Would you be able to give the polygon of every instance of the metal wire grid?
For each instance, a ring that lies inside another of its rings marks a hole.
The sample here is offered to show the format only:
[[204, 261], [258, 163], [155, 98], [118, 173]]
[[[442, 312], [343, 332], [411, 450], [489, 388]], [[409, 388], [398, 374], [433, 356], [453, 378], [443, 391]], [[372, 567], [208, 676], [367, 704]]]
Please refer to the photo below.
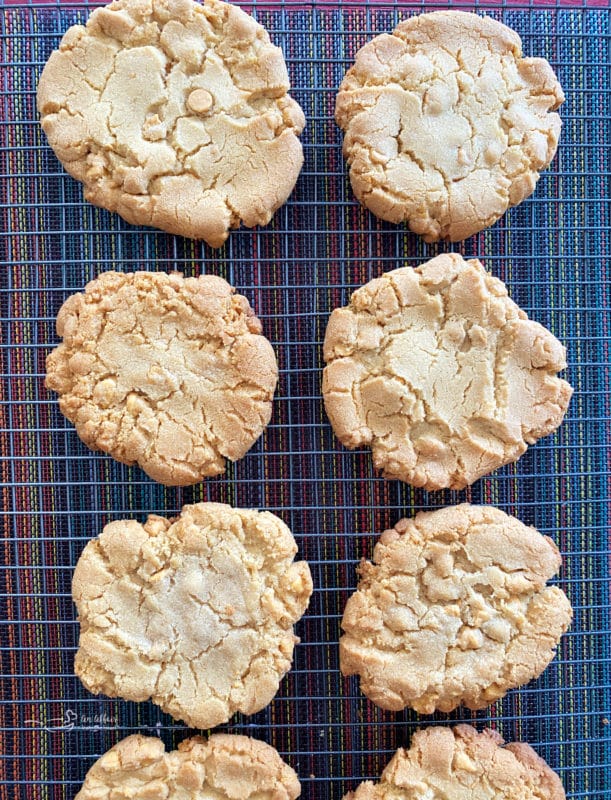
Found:
[[[188, 730], [152, 706], [89, 696], [72, 673], [78, 630], [69, 589], [73, 567], [85, 543], [111, 519], [175, 513], [186, 501], [215, 500], [276, 511], [291, 527], [312, 570], [316, 588], [308, 614], [296, 628], [303, 641], [296, 649], [294, 666], [271, 707], [249, 718], [238, 716], [222, 728], [272, 742], [299, 773], [305, 798], [337, 799], [364, 778], [376, 778], [398, 745], [407, 745], [416, 727], [462, 719], [497, 728], [506, 739], [528, 740], [562, 776], [569, 797], [611, 798], [611, 694], [609, 594], [609, 289], [609, 67], [611, 60], [608, 12], [585, 7], [537, 9], [531, 4], [476, 6], [513, 26], [523, 37], [525, 52], [548, 57], [566, 90], [563, 137], [557, 158], [542, 178], [534, 196], [491, 229], [454, 248], [428, 246], [403, 229], [378, 222], [355, 204], [346, 177], [339, 134], [332, 120], [335, 89], [356, 50], [372, 35], [392, 28], [401, 16], [424, 10], [423, 4], [291, 4], [282, 0], [248, 5], [285, 51], [296, 98], [306, 112], [305, 166], [293, 197], [266, 229], [234, 232], [222, 250], [132, 226], [83, 202], [80, 187], [62, 171], [35, 122], [34, 91], [42, 65], [69, 25], [87, 18], [88, 4], [7, 6], [0, 17], [3, 167], [0, 197], [1, 343], [0, 443], [3, 505], [2, 560], [5, 566], [0, 587], [2, 698], [0, 713], [0, 800], [17, 797], [45, 800], [73, 797], [93, 759], [132, 731], [161, 735], [169, 748], [187, 736]], [[508, 284], [515, 301], [567, 343], [570, 363], [568, 378], [577, 389], [566, 420], [556, 435], [540, 442], [519, 461], [462, 492], [427, 493], [375, 476], [368, 452], [346, 452], [333, 437], [320, 402], [321, 343], [328, 313], [365, 280], [404, 263], [417, 264], [448, 248], [477, 257]], [[272, 423], [261, 441], [223, 476], [188, 489], [167, 489], [83, 446], [43, 386], [45, 355], [56, 341], [53, 322], [60, 304], [99, 272], [111, 268], [129, 271], [137, 268], [220, 273], [251, 300], [278, 355], [281, 375]], [[376, 710], [338, 670], [337, 645], [343, 603], [356, 584], [355, 565], [371, 553], [378, 534], [402, 516], [466, 499], [497, 505], [555, 538], [565, 556], [561, 580], [575, 607], [575, 620], [554, 662], [539, 679], [482, 712], [420, 717], [409, 712], [395, 715]]]

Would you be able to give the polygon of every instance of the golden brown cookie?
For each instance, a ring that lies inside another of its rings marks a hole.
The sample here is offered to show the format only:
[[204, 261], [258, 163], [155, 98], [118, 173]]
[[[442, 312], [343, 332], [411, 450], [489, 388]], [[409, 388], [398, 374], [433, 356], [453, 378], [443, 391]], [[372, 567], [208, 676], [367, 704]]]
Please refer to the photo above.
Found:
[[362, 561], [358, 589], [347, 602], [342, 622], [344, 633], [340, 640], [340, 666], [344, 675], [359, 674], [363, 693], [379, 707], [399, 712], [408, 705], [419, 713], [448, 712], [462, 704], [473, 710], [484, 708], [508, 692], [540, 675], [554, 656], [559, 640], [572, 621], [572, 608], [563, 590], [545, 583], [557, 573], [562, 560], [553, 540], [494, 507], [464, 504], [415, 515], [415, 519], [403, 519], [393, 528], [384, 532], [374, 551], [373, 563]]
[[271, 344], [261, 333], [261, 325], [246, 300], [223, 279], [210, 275], [184, 279], [181, 274], [139, 272], [128, 274], [107, 272], [88, 284], [84, 293], [71, 296], [58, 312], [57, 331], [63, 342], [47, 358], [46, 387], [58, 392], [61, 412], [75, 425], [78, 435], [92, 450], [102, 450], [125, 464], [138, 464], [151, 478], [168, 485], [188, 485], [225, 471], [225, 459], [241, 459], [263, 432], [271, 417], [272, 401], [277, 381], [277, 364]]
[[325, 335], [323, 389], [326, 410], [337, 437], [349, 448], [371, 445], [375, 466], [389, 478], [397, 478], [426, 489], [461, 488], [501, 466], [519, 459], [529, 445], [554, 431], [562, 421], [573, 391], [567, 382], [556, 377], [556, 373], [566, 367], [564, 348], [548, 330], [532, 320], [509, 298], [504, 283], [488, 274], [478, 260], [465, 261], [456, 253], [437, 257], [417, 268], [403, 267], [373, 280], [353, 293], [349, 306], [332, 312]]
[[352, 187], [359, 201], [380, 218], [396, 223], [405, 221], [429, 243], [440, 239], [461, 240], [493, 224], [510, 207], [518, 204], [533, 192], [541, 170], [548, 166], [555, 153], [561, 126], [560, 117], [554, 112], [565, 98], [550, 64], [542, 58], [523, 58], [520, 38], [513, 30], [489, 17], [458, 11], [439, 11], [412, 17], [401, 22], [391, 34], [378, 35], [357, 52], [355, 62], [341, 84], [336, 103], [336, 121], [344, 131], [344, 154], [349, 164]]
[[515, 742], [504, 745], [501, 737], [489, 728], [479, 733], [468, 724], [454, 727], [431, 727], [414, 733], [409, 750], [399, 749], [384, 770], [379, 783], [366, 782], [345, 796], [344, 800], [435, 800], [442, 798], [454, 800], [565, 800], [565, 793], [559, 777], [528, 744]]
[[123, 739], [98, 759], [88, 772], [82, 787], [74, 800], [114, 800], [131, 798], [139, 800], [209, 800], [213, 797], [218, 800], [295, 800], [302, 790], [296, 774], [280, 757], [276, 749], [261, 741], [241, 735], [215, 734], [207, 740], [197, 736], [181, 742], [175, 751], [166, 752], [162, 741], [158, 738], [133, 735]]
[[110, 523], [86, 546], [76, 566], [72, 589], [80, 623], [79, 647], [75, 660], [75, 672], [89, 691], [136, 701], [151, 700], [166, 712], [192, 726], [205, 729], [226, 722], [237, 710], [250, 715], [269, 704], [278, 690], [280, 680], [290, 669], [296, 639], [292, 629], [307, 607], [312, 590], [311, 574], [305, 562], [292, 563], [298, 548], [288, 527], [272, 513], [237, 509], [218, 503], [200, 503], [184, 507], [180, 516], [173, 521], [151, 515], [144, 525], [130, 519]]
[[215, 0], [119, 0], [93, 12], [85, 25], [70, 28], [46, 64], [39, 82], [37, 100], [42, 126], [55, 153], [70, 174], [83, 183], [86, 200], [118, 213], [131, 224], [155, 226], [171, 233], [204, 240], [214, 248], [223, 244], [231, 228], [266, 224], [291, 193], [303, 163], [302, 149], [298, 137], [305, 125], [302, 109], [288, 96], [289, 81], [281, 49], [272, 45], [265, 29], [237, 6]]

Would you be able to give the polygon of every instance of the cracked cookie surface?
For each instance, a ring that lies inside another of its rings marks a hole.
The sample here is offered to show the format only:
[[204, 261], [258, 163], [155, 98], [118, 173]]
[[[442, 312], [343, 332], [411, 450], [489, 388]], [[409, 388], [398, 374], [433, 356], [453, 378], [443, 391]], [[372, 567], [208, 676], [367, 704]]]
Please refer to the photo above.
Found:
[[108, 272], [89, 283], [84, 293], [71, 296], [63, 305], [57, 317], [57, 333], [64, 340], [47, 358], [46, 386], [59, 394], [60, 411], [75, 425], [79, 437], [93, 450], [102, 450], [125, 464], [138, 464], [152, 479], [168, 485], [188, 485], [224, 471], [226, 458], [235, 461], [244, 456], [269, 423], [278, 373], [275, 354], [248, 302], [223, 279], [210, 275], [184, 279], [180, 273], [122, 273]]
[[508, 296], [504, 283], [488, 274], [478, 260], [465, 261], [456, 253], [437, 257], [415, 269], [406, 266], [374, 279], [353, 293], [348, 307], [335, 309], [329, 319], [324, 344], [323, 392], [326, 410], [337, 437], [349, 448], [371, 445], [375, 466], [388, 478], [396, 478], [427, 489], [461, 488], [501, 466], [519, 459], [529, 445], [554, 431], [562, 421], [572, 394], [571, 386], [555, 374], [566, 367], [564, 348], [546, 328], [531, 320]]
[[363, 693], [378, 706], [397, 712], [408, 706], [420, 713], [449, 712], [461, 704], [471, 709], [483, 709], [512, 689], [540, 675], [555, 655], [556, 646], [572, 620], [572, 608], [563, 590], [545, 583], [558, 572], [562, 560], [553, 540], [494, 507], [463, 504], [402, 519], [394, 528], [384, 532], [374, 550], [373, 563], [362, 561], [358, 589], [347, 602], [342, 621], [343, 635], [340, 640], [340, 666], [344, 675], [359, 674]]
[[172, 521], [151, 514], [144, 525], [130, 519], [107, 524], [101, 535], [86, 546], [75, 570], [72, 590], [80, 621], [79, 648], [75, 658], [75, 672], [89, 691], [136, 701], [151, 700], [166, 712], [192, 726], [205, 729], [225, 722], [237, 711], [250, 715], [269, 704], [278, 690], [280, 679], [289, 671], [295, 642], [293, 627], [306, 610], [312, 590], [311, 574], [305, 561], [292, 563], [298, 548], [288, 527], [272, 513], [238, 509], [218, 503], [200, 503], [184, 507], [179, 517]]
[[208, 740], [196, 736], [180, 743], [177, 750], [166, 752], [160, 739], [136, 734], [123, 739], [98, 759], [90, 769], [75, 800], [152, 800], [220, 800], [295, 800], [302, 791], [296, 773], [280, 757], [276, 750], [264, 742], [244, 736], [227, 734], [213, 734]]
[[493, 224], [509, 207], [517, 205], [533, 192], [541, 170], [547, 167], [555, 154], [562, 122], [555, 111], [565, 98], [550, 64], [542, 58], [522, 58], [521, 40], [514, 31], [491, 18], [458, 11], [440, 11], [412, 17], [401, 22], [391, 34], [380, 34], [359, 50], [341, 85], [336, 100], [336, 121], [344, 131], [344, 155], [349, 164], [352, 188], [358, 200], [377, 216], [394, 223], [405, 222], [428, 242], [444, 239], [459, 241]]
[[379, 783], [366, 782], [345, 796], [344, 800], [438, 800], [445, 797], [454, 800], [565, 800], [565, 793], [559, 777], [527, 743], [515, 742], [504, 745], [502, 738], [490, 728], [479, 733], [472, 726], [460, 724], [454, 727], [430, 727], [413, 734], [410, 749], [399, 749], [384, 770]]
[[215, 0], [119, 0], [92, 12], [85, 27], [78, 25], [69, 29], [45, 66], [38, 86], [37, 105], [49, 143], [68, 172], [84, 184], [85, 199], [119, 214], [131, 224], [155, 226], [169, 232], [205, 241], [215, 248], [223, 244], [231, 227], [265, 225], [291, 193], [304, 160], [298, 137], [306, 123], [300, 106], [288, 95], [289, 82], [282, 51], [271, 44], [267, 32], [253, 18], [235, 6]]

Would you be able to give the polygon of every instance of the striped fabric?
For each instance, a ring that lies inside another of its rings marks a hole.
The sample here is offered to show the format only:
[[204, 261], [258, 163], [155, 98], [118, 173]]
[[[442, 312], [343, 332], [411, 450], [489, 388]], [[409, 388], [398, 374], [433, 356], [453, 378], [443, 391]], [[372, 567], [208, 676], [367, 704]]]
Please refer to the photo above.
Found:
[[[275, 511], [290, 525], [313, 572], [316, 589], [308, 614], [300, 624], [294, 667], [271, 706], [250, 718], [235, 717], [225, 730], [253, 735], [274, 744], [300, 774], [305, 800], [337, 800], [362, 779], [377, 776], [397, 746], [406, 745], [416, 727], [460, 719], [494, 727], [506, 738], [528, 740], [561, 776], [570, 798], [611, 798], [611, 622], [609, 614], [609, 543], [611, 410], [609, 389], [611, 208], [609, 148], [611, 29], [608, 9], [595, 7], [516, 8], [495, 3], [488, 11], [521, 33], [526, 53], [546, 56], [556, 68], [567, 95], [560, 151], [531, 198], [492, 228], [457, 246], [428, 246], [406, 230], [377, 221], [354, 203], [341, 154], [341, 137], [333, 121], [334, 93], [358, 46], [422, 6], [329, 2], [254, 5], [254, 12], [286, 54], [296, 97], [306, 112], [305, 166], [292, 198], [266, 229], [236, 231], [221, 251], [152, 230], [135, 228], [83, 202], [81, 187], [63, 172], [36, 123], [35, 86], [43, 64], [69, 25], [85, 19], [89, 9], [81, 4], [6, 6], [0, 13], [0, 127], [2, 175], [0, 186], [1, 433], [0, 619], [1, 623], [0, 800], [64, 800], [73, 797], [93, 760], [122, 737], [136, 731], [160, 736], [174, 747], [189, 731], [148, 703], [134, 704], [89, 695], [72, 673], [78, 630], [70, 594], [71, 573], [84, 544], [110, 520], [153, 512], [172, 515], [186, 502], [214, 500]], [[507, 282], [514, 300], [567, 344], [570, 364], [567, 377], [576, 389], [565, 424], [518, 461], [462, 492], [427, 493], [375, 475], [369, 453], [345, 451], [331, 433], [320, 399], [321, 345], [328, 313], [362, 282], [405, 263], [415, 265], [448, 248], [482, 259], [492, 272]], [[86, 450], [43, 385], [45, 356], [56, 340], [53, 320], [63, 300], [101, 271], [142, 269], [221, 274], [251, 300], [279, 357], [281, 378], [271, 426], [250, 453], [223, 476], [184, 490], [158, 486], [141, 472]], [[357, 561], [371, 554], [377, 535], [404, 515], [462, 500], [495, 504], [554, 538], [565, 556], [560, 581], [575, 607], [575, 623], [544, 676], [484, 711], [421, 718], [410, 712], [391, 714], [375, 709], [338, 670], [339, 621], [346, 598], [355, 586]]]

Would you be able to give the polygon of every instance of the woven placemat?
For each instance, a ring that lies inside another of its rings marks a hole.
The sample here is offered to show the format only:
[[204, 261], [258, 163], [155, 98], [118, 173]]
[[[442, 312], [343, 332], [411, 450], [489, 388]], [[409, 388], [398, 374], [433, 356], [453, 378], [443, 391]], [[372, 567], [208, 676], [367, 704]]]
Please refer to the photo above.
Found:
[[[400, 17], [423, 9], [419, 6], [305, 4], [254, 6], [255, 14], [286, 53], [296, 98], [306, 112], [305, 166], [292, 198], [266, 229], [235, 231], [221, 251], [148, 229], [137, 229], [83, 202], [81, 187], [62, 171], [35, 119], [35, 87], [43, 64], [69, 25], [87, 19], [86, 5], [7, 6], [0, 12], [1, 74], [0, 288], [2, 381], [0, 401], [2, 500], [0, 603], [2, 674], [0, 718], [0, 800], [72, 798], [93, 760], [123, 736], [136, 731], [157, 735], [173, 747], [189, 732], [149, 703], [135, 704], [90, 696], [72, 673], [78, 630], [70, 594], [71, 573], [83, 546], [111, 519], [175, 513], [184, 502], [216, 500], [275, 511], [290, 525], [312, 570], [316, 588], [309, 612], [299, 625], [294, 667], [270, 707], [250, 718], [235, 717], [224, 729], [253, 735], [274, 744], [300, 774], [305, 800], [337, 800], [362, 779], [377, 776], [397, 746], [407, 744], [416, 727], [462, 719], [496, 728], [505, 738], [528, 740], [562, 777], [569, 797], [611, 798], [611, 656], [609, 604], [610, 396], [609, 392], [610, 282], [609, 119], [610, 19], [608, 10], [580, 8], [514, 9], [497, 4], [487, 10], [522, 34], [525, 52], [550, 59], [566, 91], [563, 134], [557, 158], [539, 182], [535, 195], [489, 230], [457, 246], [427, 246], [404, 228], [383, 224], [357, 206], [350, 190], [333, 115], [335, 90], [357, 48], [373, 34], [391, 29]], [[567, 376], [576, 390], [565, 422], [556, 434], [538, 443], [519, 461], [459, 493], [427, 493], [375, 475], [368, 452], [347, 452], [332, 435], [320, 399], [321, 345], [328, 313], [364, 281], [405, 263], [415, 265], [448, 248], [480, 259], [507, 284], [515, 301], [566, 343], [570, 365]], [[223, 476], [188, 489], [164, 489], [138, 471], [86, 450], [43, 385], [45, 356], [56, 340], [53, 321], [62, 301], [101, 271], [142, 269], [219, 273], [250, 298], [278, 355], [282, 373], [271, 426], [253, 450]], [[544, 676], [480, 713], [460, 712], [428, 718], [378, 711], [338, 669], [339, 623], [345, 600], [356, 584], [355, 565], [371, 554], [377, 535], [402, 516], [466, 499], [497, 505], [554, 538], [565, 556], [560, 582], [576, 608], [574, 624]]]

